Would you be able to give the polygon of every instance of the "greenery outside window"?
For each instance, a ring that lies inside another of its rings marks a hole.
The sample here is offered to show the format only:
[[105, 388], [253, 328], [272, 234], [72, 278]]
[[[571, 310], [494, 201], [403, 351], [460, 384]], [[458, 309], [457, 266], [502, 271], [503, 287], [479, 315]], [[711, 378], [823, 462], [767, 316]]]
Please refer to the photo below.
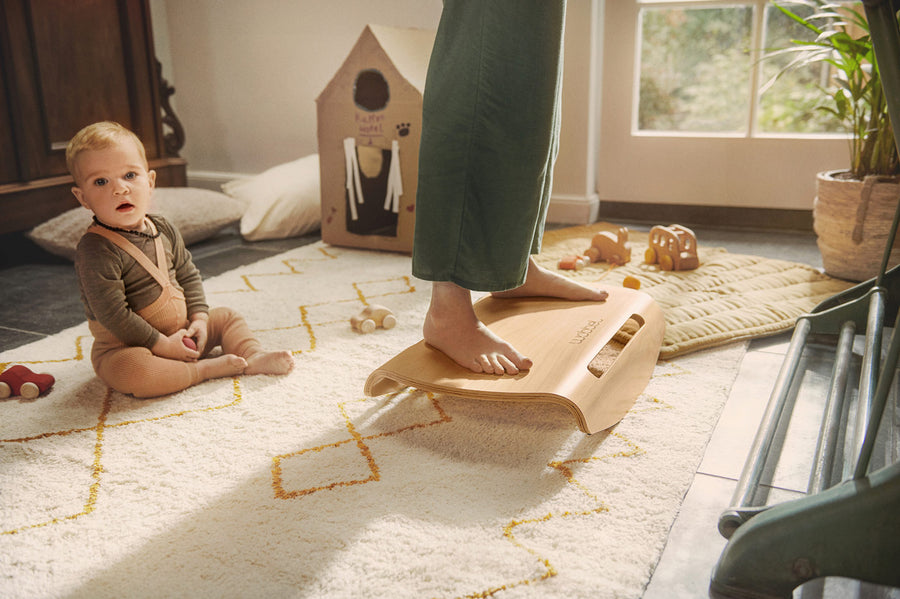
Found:
[[[636, 134], [665, 135], [702, 134], [712, 136], [744, 136], [749, 137], [843, 135], [841, 123], [829, 113], [815, 109], [822, 97], [819, 87], [833, 87], [827, 63], [792, 72], [771, 83], [772, 78], [785, 64], [776, 59], [760, 61], [770, 50], [787, 47], [792, 39], [809, 39], [810, 32], [778, 11], [769, 0], [755, 0], [723, 2], [706, 0], [666, 1], [639, 0], [637, 69], [639, 85], [633, 128]], [[801, 13], [806, 7], [789, 2], [792, 9]]]

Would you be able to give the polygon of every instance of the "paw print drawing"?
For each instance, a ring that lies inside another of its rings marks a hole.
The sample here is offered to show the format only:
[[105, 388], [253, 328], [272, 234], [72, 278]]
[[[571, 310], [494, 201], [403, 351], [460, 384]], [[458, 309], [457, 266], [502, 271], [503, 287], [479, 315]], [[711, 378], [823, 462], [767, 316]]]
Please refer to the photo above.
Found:
[[408, 136], [410, 133], [410, 123], [401, 123], [397, 125], [396, 124], [396, 128], [399, 136], [402, 137]]

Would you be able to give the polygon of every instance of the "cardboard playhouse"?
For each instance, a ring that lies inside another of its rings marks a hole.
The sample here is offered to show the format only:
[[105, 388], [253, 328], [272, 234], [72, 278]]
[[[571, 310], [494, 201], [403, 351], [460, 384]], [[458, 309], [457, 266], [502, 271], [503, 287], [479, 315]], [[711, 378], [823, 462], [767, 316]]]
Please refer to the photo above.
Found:
[[316, 99], [322, 211], [322, 239], [328, 244], [411, 253], [413, 240], [419, 144], [422, 119], [422, 100], [428, 63], [435, 36], [435, 30], [414, 29], [367, 25], [343, 64]]

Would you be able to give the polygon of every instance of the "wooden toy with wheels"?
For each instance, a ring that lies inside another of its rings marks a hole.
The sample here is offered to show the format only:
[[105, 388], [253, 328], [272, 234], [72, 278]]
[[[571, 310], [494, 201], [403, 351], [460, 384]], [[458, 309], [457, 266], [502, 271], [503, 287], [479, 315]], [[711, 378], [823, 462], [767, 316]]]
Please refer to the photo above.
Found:
[[594, 235], [591, 242], [591, 247], [585, 251], [585, 255], [589, 257], [592, 262], [596, 262], [605, 261], [611, 264], [619, 266], [623, 265], [631, 260], [631, 246], [628, 240], [628, 229], [625, 227], [619, 227], [615, 232], [611, 231], [602, 231]]
[[13, 365], [0, 375], [0, 398], [7, 398], [11, 396], [19, 396], [29, 399], [34, 399], [51, 388], [55, 381], [53, 375], [35, 373], [23, 365]]
[[669, 226], [654, 226], [649, 233], [648, 247], [645, 253], [645, 263], [650, 264], [658, 264], [663, 271], [682, 270], [693, 270], [699, 266], [699, 260], [697, 252], [697, 242], [695, 234], [689, 229], [680, 225], [674, 224]]
[[380, 305], [372, 304], [363, 309], [359, 314], [350, 318], [351, 325], [354, 329], [363, 334], [367, 334], [373, 332], [376, 328], [391, 329], [396, 325], [396, 318], [390, 310]]
[[590, 258], [586, 256], [574, 255], [567, 255], [560, 259], [557, 266], [561, 270], [580, 270], [590, 263]]

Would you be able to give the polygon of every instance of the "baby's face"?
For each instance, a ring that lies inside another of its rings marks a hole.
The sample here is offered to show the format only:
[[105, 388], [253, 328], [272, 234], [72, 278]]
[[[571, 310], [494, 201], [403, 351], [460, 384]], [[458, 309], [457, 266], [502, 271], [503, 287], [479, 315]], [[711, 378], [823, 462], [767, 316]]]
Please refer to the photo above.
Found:
[[73, 193], [81, 204], [92, 211], [101, 222], [107, 225], [132, 230], [143, 230], [144, 219], [150, 206], [152, 191], [155, 186], [155, 171], [148, 171], [133, 140], [125, 139], [115, 145], [105, 149], [84, 151], [78, 156], [75, 170], [77, 187], [73, 187]]

